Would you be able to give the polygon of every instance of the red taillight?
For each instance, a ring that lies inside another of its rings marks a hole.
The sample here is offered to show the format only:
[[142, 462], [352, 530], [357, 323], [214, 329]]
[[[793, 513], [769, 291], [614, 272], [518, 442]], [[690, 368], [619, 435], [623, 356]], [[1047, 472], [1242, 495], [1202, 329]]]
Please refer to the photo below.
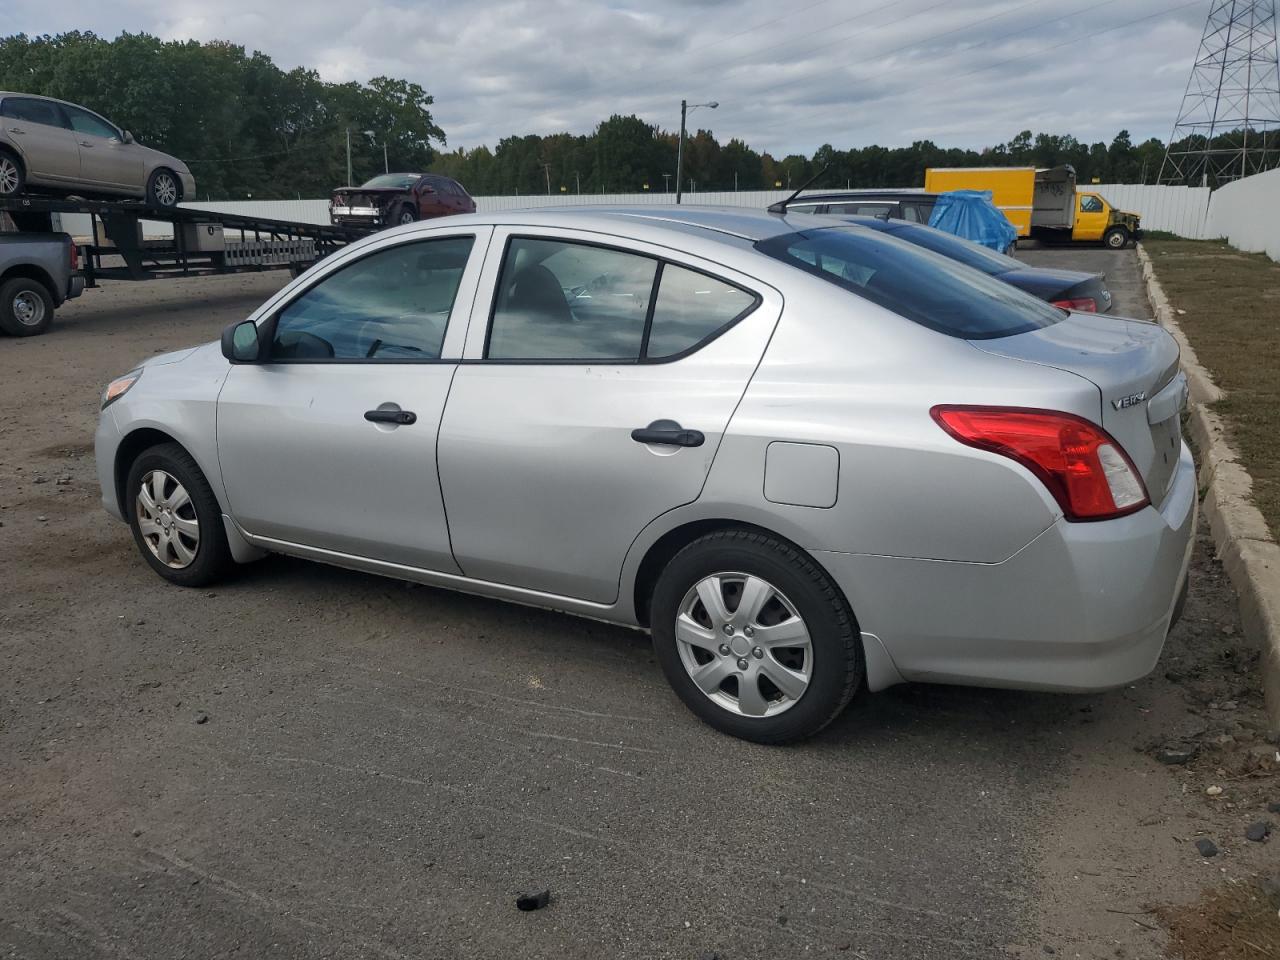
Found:
[[1097, 303], [1095, 299], [1091, 298], [1078, 298], [1074, 299], [1068, 299], [1051, 301], [1051, 305], [1065, 309], [1084, 312], [1097, 312]]
[[1062, 412], [1022, 408], [942, 405], [933, 407], [930, 414], [941, 427], [960, 442], [1014, 459], [1035, 474], [1053, 495], [1069, 521], [1087, 521], [1108, 519], [1132, 513], [1148, 505], [1150, 501], [1140, 475], [1121, 446], [1105, 430], [1082, 418]]

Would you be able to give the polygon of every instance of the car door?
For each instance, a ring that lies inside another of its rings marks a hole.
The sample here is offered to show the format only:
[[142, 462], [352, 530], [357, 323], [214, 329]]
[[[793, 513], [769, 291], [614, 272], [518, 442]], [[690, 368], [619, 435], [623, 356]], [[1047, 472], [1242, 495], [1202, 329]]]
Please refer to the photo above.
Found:
[[1079, 193], [1076, 199], [1077, 211], [1071, 239], [1078, 241], [1095, 241], [1100, 239], [1107, 226], [1107, 216], [1105, 204], [1097, 194], [1089, 193]]
[[271, 346], [262, 363], [233, 365], [218, 398], [218, 454], [230, 513], [250, 535], [329, 552], [456, 574], [437, 474], [436, 441], [446, 396], [465, 337], [465, 324], [491, 227], [458, 232], [398, 236], [338, 260], [313, 281], [270, 306], [259, 322], [260, 337]]
[[782, 299], [772, 288], [715, 264], [671, 256], [670, 250], [573, 230], [498, 228], [482, 277], [463, 362], [455, 376], [440, 434], [439, 465], [455, 558], [468, 577], [601, 603], [616, 601], [622, 561], [636, 536], [658, 515], [698, 498], [722, 435], [780, 316]]
[[0, 119], [8, 136], [21, 150], [29, 179], [38, 180], [78, 182], [80, 177], [80, 157], [75, 138], [60, 104], [39, 98], [7, 96], [0, 105]]
[[140, 191], [144, 186], [144, 163], [140, 148], [135, 144], [125, 143], [119, 130], [99, 116], [87, 110], [71, 105], [65, 105], [64, 109], [72, 129], [80, 155], [81, 180], [87, 183], [114, 190]]

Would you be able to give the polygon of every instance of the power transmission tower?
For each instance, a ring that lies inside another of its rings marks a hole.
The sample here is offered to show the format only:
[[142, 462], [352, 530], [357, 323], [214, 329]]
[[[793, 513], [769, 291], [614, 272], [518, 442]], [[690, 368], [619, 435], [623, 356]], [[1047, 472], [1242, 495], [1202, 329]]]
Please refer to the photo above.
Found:
[[1192, 71], [1158, 177], [1159, 183], [1217, 186], [1280, 165], [1280, 64], [1278, 60], [1276, 0], [1213, 0]]

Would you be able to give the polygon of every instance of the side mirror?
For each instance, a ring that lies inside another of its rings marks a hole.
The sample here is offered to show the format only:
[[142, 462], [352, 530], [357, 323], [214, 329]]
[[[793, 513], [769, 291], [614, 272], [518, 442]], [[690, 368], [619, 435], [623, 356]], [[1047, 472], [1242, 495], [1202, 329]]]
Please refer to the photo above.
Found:
[[261, 349], [257, 326], [251, 321], [246, 320], [234, 323], [225, 328], [221, 336], [221, 348], [223, 356], [234, 364], [253, 363], [258, 361]]
[[133, 136], [130, 131], [127, 130], [123, 132], [122, 142], [126, 144], [131, 144], [135, 142]]

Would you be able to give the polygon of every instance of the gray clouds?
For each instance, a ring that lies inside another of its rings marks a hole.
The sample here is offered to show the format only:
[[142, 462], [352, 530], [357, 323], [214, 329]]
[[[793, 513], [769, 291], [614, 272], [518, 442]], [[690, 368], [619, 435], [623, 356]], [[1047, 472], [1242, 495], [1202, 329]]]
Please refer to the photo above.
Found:
[[690, 125], [711, 128], [723, 143], [733, 136], [777, 155], [812, 152], [819, 146], [900, 145], [927, 138], [943, 145], [979, 147], [1005, 141], [1023, 128], [1073, 134], [1086, 141], [1109, 139], [1123, 127], [1137, 140], [1168, 136], [1195, 53], [1209, 1], [1160, 0], [796, 0], [787, 10], [768, 0], [606, 0], [497, 0], [339, 3], [320, 0], [119, 0], [110, 6], [2, 0], [6, 32], [49, 33], [86, 28], [108, 37], [143, 30], [166, 39], [226, 40], [268, 53], [280, 67], [313, 66], [327, 81], [364, 80], [382, 74], [416, 80], [436, 97], [435, 118], [448, 134], [450, 147], [492, 144], [507, 134], [585, 132], [613, 113], [634, 113], [669, 130], [678, 124], [680, 99], [721, 101], [719, 110], [695, 112]]

